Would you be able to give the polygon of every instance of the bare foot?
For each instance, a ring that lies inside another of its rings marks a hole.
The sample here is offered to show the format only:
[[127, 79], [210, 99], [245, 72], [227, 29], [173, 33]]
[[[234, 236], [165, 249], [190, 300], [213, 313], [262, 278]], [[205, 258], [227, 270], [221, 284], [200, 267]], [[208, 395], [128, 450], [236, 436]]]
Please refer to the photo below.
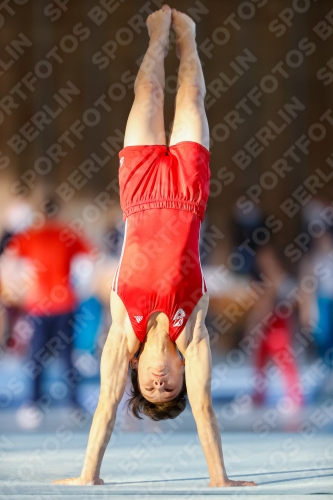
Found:
[[176, 47], [176, 51], [178, 58], [180, 58], [181, 52], [186, 46], [190, 46], [191, 50], [195, 45], [195, 41], [196, 27], [195, 23], [188, 15], [177, 10], [173, 8], [172, 11], [172, 24], [176, 34], [176, 41], [177, 39]]
[[251, 481], [244, 481], [240, 480], [236, 481], [228, 479], [225, 482], [221, 483], [220, 482], [216, 483], [210, 482], [208, 486], [211, 487], [239, 487], [249, 486], [253, 487], [258, 485], [255, 482]]
[[93, 480], [88, 481], [80, 477], [75, 477], [71, 478], [63, 479], [60, 480], [52, 481], [52, 484], [71, 485], [104, 485], [104, 481], [100, 478]]
[[165, 48], [165, 52], [169, 51], [168, 50], [169, 40], [169, 34], [171, 23], [171, 9], [166, 3], [162, 8], [156, 11], [149, 15], [146, 21], [148, 32], [152, 43], [161, 44]]

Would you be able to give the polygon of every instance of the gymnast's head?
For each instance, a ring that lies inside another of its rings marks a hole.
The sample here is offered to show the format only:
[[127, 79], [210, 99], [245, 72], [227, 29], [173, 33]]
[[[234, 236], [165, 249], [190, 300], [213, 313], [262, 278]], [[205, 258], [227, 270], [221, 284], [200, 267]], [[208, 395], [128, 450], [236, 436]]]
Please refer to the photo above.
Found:
[[152, 345], [143, 344], [137, 356], [130, 361], [132, 386], [131, 391], [131, 397], [128, 402], [129, 408], [135, 417], [141, 419], [141, 413], [156, 421], [175, 418], [185, 409], [187, 393], [185, 379], [185, 362], [182, 358], [175, 344], [170, 341], [170, 344], [162, 350]]

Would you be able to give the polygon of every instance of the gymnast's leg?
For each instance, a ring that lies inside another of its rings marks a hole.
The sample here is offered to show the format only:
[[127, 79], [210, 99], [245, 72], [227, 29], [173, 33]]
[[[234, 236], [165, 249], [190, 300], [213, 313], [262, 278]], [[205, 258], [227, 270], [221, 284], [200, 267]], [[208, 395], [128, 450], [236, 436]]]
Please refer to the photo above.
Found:
[[164, 113], [163, 115], [165, 78], [164, 67], [164, 59], [167, 54], [171, 21], [171, 8], [167, 5], [163, 5], [162, 9], [155, 12], [148, 16], [147, 21], [147, 26], [150, 39], [149, 45], [140, 67], [134, 86], [135, 99], [129, 115], [125, 131], [124, 146], [143, 145], [166, 144], [166, 138], [164, 126]]
[[194, 141], [199, 143], [209, 149], [209, 130], [208, 123], [204, 106], [204, 99], [206, 91], [205, 83], [201, 65], [197, 51], [195, 37], [195, 23], [189, 16], [172, 8], [172, 23], [176, 34], [177, 42], [177, 54], [180, 59], [180, 63], [178, 77], [178, 90], [176, 98], [175, 116], [170, 141], [170, 146], [182, 141]]

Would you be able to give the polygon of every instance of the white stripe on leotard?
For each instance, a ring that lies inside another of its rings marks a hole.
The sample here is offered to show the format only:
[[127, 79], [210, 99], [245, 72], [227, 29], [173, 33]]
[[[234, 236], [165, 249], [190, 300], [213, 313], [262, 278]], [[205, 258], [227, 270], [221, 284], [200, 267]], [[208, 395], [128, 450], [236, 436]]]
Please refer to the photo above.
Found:
[[[201, 232], [202, 231], [199, 231], [198, 248], [198, 255], [201, 272], [202, 278], [202, 294], [206, 293], [205, 292], [205, 282], [202, 268], [201, 264], [200, 253], [200, 236]], [[201, 221], [200, 223], [200, 230], [201, 230]]]
[[126, 241], [127, 229], [127, 225], [128, 219], [126, 219], [125, 226], [124, 234], [124, 238], [119, 263], [117, 268], [116, 273], [113, 280], [112, 288], [117, 294], [118, 288], [118, 282], [121, 264], [124, 252]]

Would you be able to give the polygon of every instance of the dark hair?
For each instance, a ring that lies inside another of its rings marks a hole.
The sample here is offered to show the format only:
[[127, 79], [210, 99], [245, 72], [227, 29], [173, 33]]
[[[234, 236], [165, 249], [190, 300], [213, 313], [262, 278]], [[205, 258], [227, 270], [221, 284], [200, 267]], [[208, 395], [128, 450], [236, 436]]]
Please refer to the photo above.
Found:
[[58, 205], [54, 199], [52, 198], [49, 198], [45, 199], [42, 206], [43, 208], [44, 213], [50, 218], [54, 216], [58, 213], [59, 209]]
[[136, 369], [131, 369], [131, 379], [132, 383], [131, 394], [131, 398], [127, 401], [128, 407], [136, 418], [142, 419], [141, 414], [148, 416], [152, 420], [156, 421], [176, 418], [179, 414], [183, 412], [186, 406], [187, 392], [185, 378], [184, 374], [183, 386], [179, 394], [172, 400], [159, 403], [153, 403], [144, 398], [140, 390], [138, 379], [138, 373]]
[[294, 274], [295, 270], [294, 268], [286, 258], [286, 255], [284, 254], [284, 250], [281, 246], [280, 242], [279, 242], [273, 237], [270, 241], [263, 245], [256, 248], [256, 256], [268, 250], [272, 252], [275, 258], [279, 263], [282, 268], [290, 274]]

